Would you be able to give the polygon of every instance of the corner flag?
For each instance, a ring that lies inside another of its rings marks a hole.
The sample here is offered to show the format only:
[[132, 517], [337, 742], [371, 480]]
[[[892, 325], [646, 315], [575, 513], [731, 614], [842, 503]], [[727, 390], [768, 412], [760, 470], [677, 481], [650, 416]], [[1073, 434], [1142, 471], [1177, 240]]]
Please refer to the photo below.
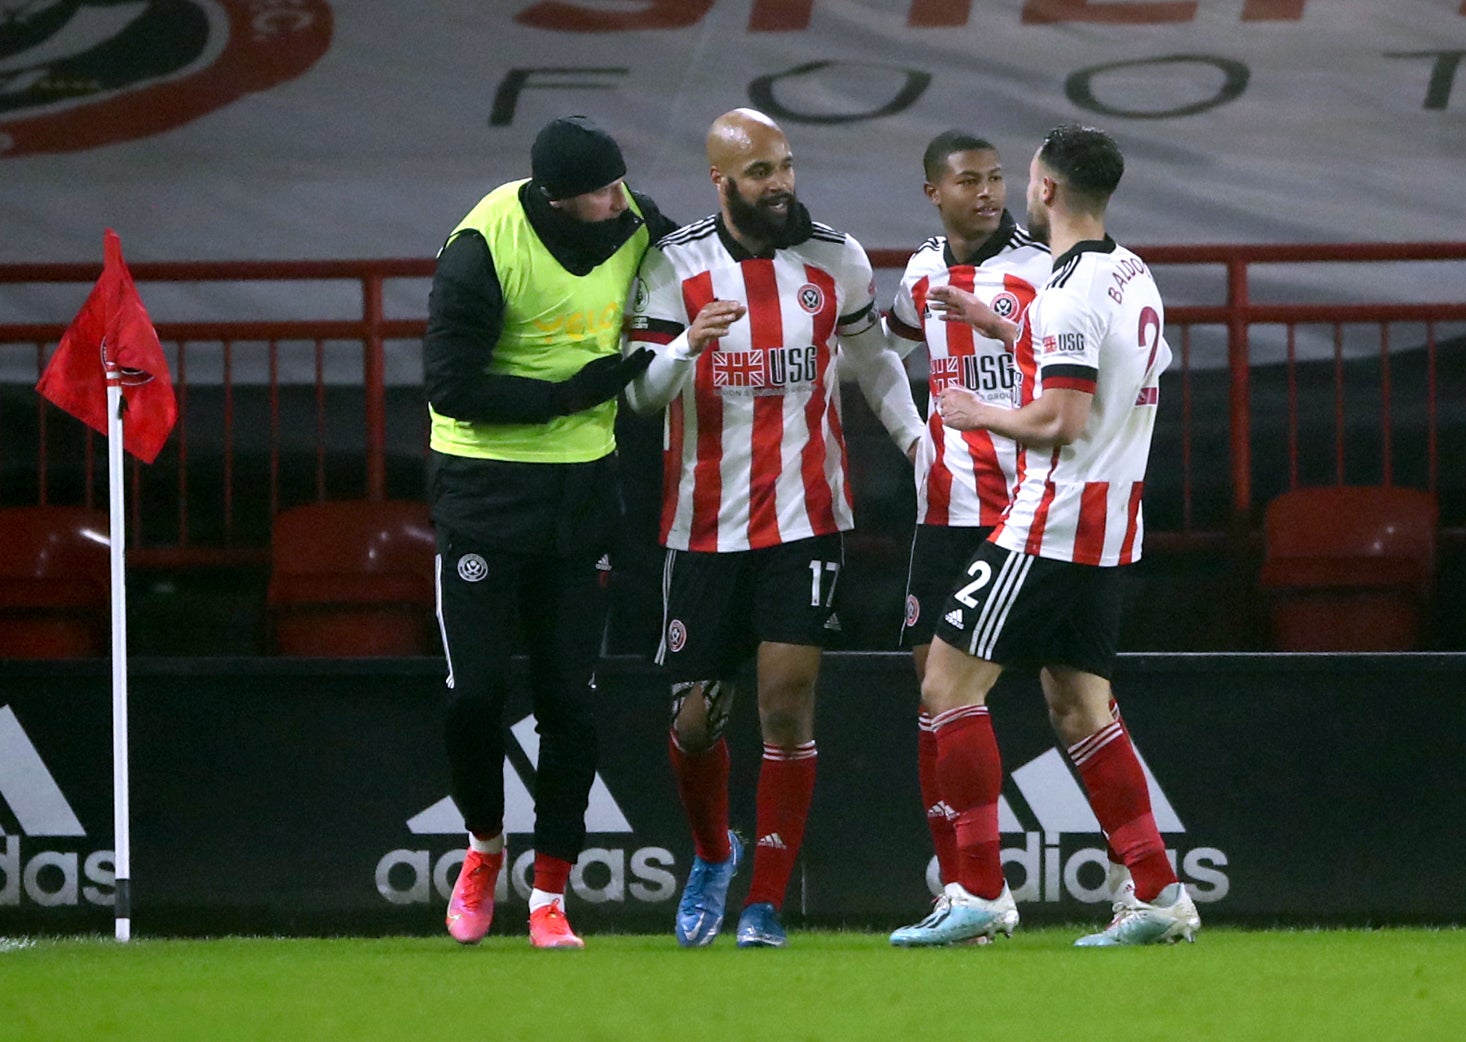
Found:
[[104, 435], [108, 433], [106, 377], [115, 367], [125, 403], [124, 441], [126, 450], [145, 462], [153, 463], [177, 420], [177, 407], [169, 368], [152, 324], [138, 294], [123, 257], [119, 237], [109, 228], [104, 236], [104, 266], [102, 274], [65, 334], [36, 387], [45, 398]]
[[104, 270], [59, 344], [37, 386], [38, 393], [108, 437], [114, 810], [115, 881], [114, 914], [117, 941], [131, 940], [131, 920], [128, 703], [123, 491], [123, 448], [147, 463], [153, 463], [177, 420], [177, 407], [170, 373], [157, 336], [124, 261], [118, 236], [109, 228], [104, 235]]

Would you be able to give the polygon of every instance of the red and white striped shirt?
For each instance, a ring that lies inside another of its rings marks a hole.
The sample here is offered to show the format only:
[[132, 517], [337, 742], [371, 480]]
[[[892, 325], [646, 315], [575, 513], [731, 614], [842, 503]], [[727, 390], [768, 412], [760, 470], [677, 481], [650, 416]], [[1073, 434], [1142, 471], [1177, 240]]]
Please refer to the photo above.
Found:
[[852, 237], [815, 222], [812, 236], [796, 246], [776, 250], [771, 258], [753, 257], [728, 234], [717, 214], [668, 234], [647, 253], [631, 296], [628, 351], [645, 345], [663, 353], [707, 303], [715, 299], [742, 301], [748, 313], [690, 363], [693, 373], [665, 410], [662, 541], [669, 548], [709, 552], [742, 551], [853, 528], [853, 513], [841, 416], [836, 333], [855, 333], [875, 323], [873, 271], [863, 248]]
[[[925, 344], [929, 355], [929, 388], [932, 403], [946, 386], [955, 383], [972, 391], [987, 404], [1016, 408], [1019, 387], [1034, 387], [1033, 351], [1022, 316], [1052, 268], [1050, 251], [1005, 215], [1002, 225], [984, 248], [968, 262], [957, 263], [943, 235], [927, 239], [909, 259], [887, 323], [891, 333], [909, 342]], [[961, 431], [945, 426], [935, 408], [930, 408], [925, 434], [919, 443], [915, 465], [918, 524], [970, 527], [996, 525], [1007, 507], [1016, 479], [1016, 445], [1008, 439], [985, 430]], [[966, 323], [945, 321], [927, 305], [930, 290], [948, 284], [971, 292], [1001, 315], [1019, 323], [1022, 331], [1011, 355], [1002, 341], [983, 337]]]
[[1084, 432], [1070, 445], [1050, 449], [1018, 447], [1019, 484], [1007, 514], [991, 538], [1001, 546], [1041, 557], [1099, 566], [1126, 564], [1140, 559], [1143, 531], [1141, 500], [1158, 399], [1159, 377], [1172, 357], [1163, 335], [1164, 307], [1150, 272], [1139, 256], [1107, 239], [1082, 242], [1055, 261], [1054, 272], [1027, 310], [1039, 375], [1036, 396], [1051, 388], [1071, 388], [1094, 395]]

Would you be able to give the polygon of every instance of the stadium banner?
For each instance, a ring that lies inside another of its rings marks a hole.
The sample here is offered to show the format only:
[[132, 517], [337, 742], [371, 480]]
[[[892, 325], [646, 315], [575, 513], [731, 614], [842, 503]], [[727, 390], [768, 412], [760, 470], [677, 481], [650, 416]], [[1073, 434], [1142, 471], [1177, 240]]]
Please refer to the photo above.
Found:
[[703, 140], [710, 120], [736, 105], [763, 108], [788, 131], [811, 212], [873, 247], [912, 248], [937, 229], [922, 189], [921, 152], [935, 134], [956, 124], [988, 137], [1002, 149], [1017, 194], [1041, 135], [1058, 122], [1093, 122], [1115, 133], [1130, 164], [1112, 213], [1113, 234], [1130, 243], [1433, 240], [1466, 226], [1466, 193], [1421, 188], [1457, 183], [1460, 166], [1466, 8], [1437, 0], [999, 0], [444, 0], [428, 5], [382, 0], [176, 0], [172, 4], [42, 0], [0, 9], [0, 161], [7, 189], [0, 261], [90, 260], [100, 228], [116, 227], [136, 260], [431, 256], [465, 210], [491, 186], [527, 174], [529, 145], [546, 120], [581, 111], [610, 127], [625, 149], [631, 178], [677, 220], [693, 221], [714, 207]]
[[[142, 659], [132, 665], [133, 911], [137, 935], [438, 933], [464, 844], [441, 749], [442, 663], [436, 660]], [[1453, 826], [1466, 799], [1455, 736], [1466, 730], [1466, 706], [1459, 697], [1466, 655], [1143, 655], [1122, 655], [1115, 685], [1150, 781], [1155, 814], [1178, 869], [1209, 924], [1361, 924], [1466, 922], [1466, 835]], [[0, 663], [0, 935], [102, 932], [110, 928], [113, 881], [107, 662]], [[885, 929], [920, 916], [928, 906], [929, 847], [915, 773], [916, 687], [908, 657], [890, 652], [827, 655], [818, 719], [819, 774], [806, 845], [785, 906], [789, 924]], [[664, 756], [668, 701], [663, 686], [640, 660], [617, 658], [602, 670], [602, 756], [588, 814], [589, 842], [571, 880], [570, 913], [584, 931], [668, 931], [692, 850]], [[1008, 878], [1028, 922], [1105, 920], [1104, 845], [1077, 779], [1050, 735], [1035, 678], [1013, 675], [1001, 681], [990, 702], [1007, 769], [1000, 816]], [[525, 701], [514, 702], [505, 770], [511, 871], [502, 879], [496, 932], [523, 933], [537, 737]], [[759, 746], [751, 697], [734, 709], [734, 825], [751, 838]], [[746, 868], [735, 881], [731, 900], [739, 902], [750, 877]]]

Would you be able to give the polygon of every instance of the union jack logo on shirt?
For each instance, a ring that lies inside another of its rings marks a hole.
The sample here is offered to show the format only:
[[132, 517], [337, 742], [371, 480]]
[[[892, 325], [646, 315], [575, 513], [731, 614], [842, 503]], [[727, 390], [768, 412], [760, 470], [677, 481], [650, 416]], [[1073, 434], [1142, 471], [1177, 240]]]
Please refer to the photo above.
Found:
[[930, 359], [930, 373], [933, 386], [940, 391], [950, 384], [962, 384], [962, 358], [949, 356], [948, 357], [934, 358]]
[[749, 351], [729, 352], [713, 352], [712, 363], [713, 387], [765, 387], [766, 381], [765, 350], [758, 349]]

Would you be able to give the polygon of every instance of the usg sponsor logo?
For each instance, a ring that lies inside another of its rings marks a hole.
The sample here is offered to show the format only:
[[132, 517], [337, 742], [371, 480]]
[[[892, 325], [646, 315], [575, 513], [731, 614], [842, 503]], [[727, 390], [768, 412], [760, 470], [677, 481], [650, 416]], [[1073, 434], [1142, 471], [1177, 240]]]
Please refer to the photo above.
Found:
[[37, 0], [0, 5], [0, 156], [75, 151], [156, 134], [194, 120], [251, 92], [263, 91], [301, 75], [330, 47], [332, 12], [325, 0]]
[[66, 797], [10, 707], [0, 707], [0, 812], [7, 808], [10, 816], [0, 813], [0, 906], [16, 906], [25, 901], [41, 906], [113, 905], [115, 889], [115, 858], [113, 850], [78, 850], [74, 841], [87, 835]]
[[[1089, 805], [1086, 795], [1062, 753], [1056, 747], [1013, 771], [1010, 777], [1039, 828], [1024, 823], [1005, 796], [999, 799], [999, 828], [1002, 836], [1021, 835], [1022, 845], [1005, 846], [1001, 852], [1004, 872], [1016, 901], [1055, 903], [1067, 897], [1086, 903], [1108, 903], [1112, 898], [1106, 880], [1108, 861], [1102, 830]], [[1167, 857], [1197, 902], [1217, 902], [1227, 895], [1230, 883], [1224, 870], [1229, 860], [1222, 850], [1209, 846], [1177, 843], [1169, 837], [1187, 834], [1186, 827], [1137, 749], [1136, 753], [1147, 782], [1153, 814], [1159, 831], [1168, 839]], [[934, 894], [940, 891], [939, 871], [935, 857], [928, 865], [927, 881]]]
[[[450, 797], [445, 797], [407, 820], [408, 831], [423, 838], [424, 847], [392, 849], [377, 862], [375, 878], [376, 891], [388, 902], [401, 905], [429, 903], [435, 895], [444, 901], [449, 898], [464, 857], [466, 841], [462, 818]], [[675, 858], [667, 848], [653, 846], [638, 847], [610, 842], [583, 850], [570, 876], [570, 892], [588, 903], [662, 902], [676, 894]], [[534, 808], [531, 790], [507, 756], [504, 767], [505, 831], [510, 837], [533, 834]], [[634, 830], [599, 774], [592, 784], [586, 818], [589, 835], [631, 837]], [[522, 900], [529, 898], [534, 851], [526, 848], [515, 857], [511, 838], [511, 870], [500, 874], [495, 902], [508, 901], [511, 891]], [[532, 715], [515, 723], [510, 732], [532, 767], [538, 764], [539, 742]], [[426, 837], [453, 836], [453, 846], [443, 853], [441, 842], [428, 848]]]

